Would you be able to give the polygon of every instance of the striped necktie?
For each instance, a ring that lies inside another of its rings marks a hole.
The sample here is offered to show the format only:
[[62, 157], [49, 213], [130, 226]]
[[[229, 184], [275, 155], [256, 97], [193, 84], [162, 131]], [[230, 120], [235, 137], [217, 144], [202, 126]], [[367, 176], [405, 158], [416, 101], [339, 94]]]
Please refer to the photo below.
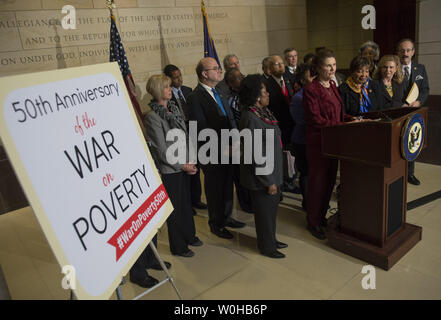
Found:
[[405, 66], [404, 69], [404, 75], [407, 81], [409, 81], [410, 75], [409, 71], [409, 67], [407, 66]]

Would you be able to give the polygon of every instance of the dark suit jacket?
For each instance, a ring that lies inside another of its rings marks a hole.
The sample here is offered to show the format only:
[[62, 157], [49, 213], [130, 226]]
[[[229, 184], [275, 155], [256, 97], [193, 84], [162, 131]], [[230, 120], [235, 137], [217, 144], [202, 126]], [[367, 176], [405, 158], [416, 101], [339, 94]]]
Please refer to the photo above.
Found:
[[[253, 157], [251, 164], [245, 164], [241, 161], [240, 172], [240, 183], [246, 188], [250, 190], [267, 190], [269, 186], [275, 184], [278, 186], [282, 185], [283, 181], [283, 161], [282, 150], [280, 142], [281, 132], [278, 126], [268, 124], [262, 120], [251, 111], [243, 111], [239, 126], [240, 130], [247, 128], [251, 129], [253, 141], [253, 147], [255, 143], [254, 129], [262, 129], [263, 133], [261, 141], [263, 154], [266, 150], [266, 138], [267, 130], [274, 130], [274, 136], [273, 141], [274, 149], [269, 151], [274, 152], [274, 166], [272, 172], [266, 175], [256, 175], [256, 168], [261, 167], [261, 168], [265, 167], [265, 164], [256, 164]], [[269, 157], [265, 153], [264, 156]]]
[[403, 103], [407, 103], [405, 101], [414, 82], [418, 85], [419, 93], [418, 99], [423, 107], [426, 102], [429, 95], [429, 82], [425, 67], [424, 65], [412, 62], [412, 68], [410, 77], [410, 81], [406, 80], [403, 81], [405, 89], [403, 99]]
[[403, 83], [399, 84], [397, 81], [392, 81], [392, 85], [393, 97], [390, 96], [382, 80], [375, 80], [378, 84], [380, 91], [378, 97], [379, 109], [384, 109], [397, 108], [403, 106], [403, 101], [402, 103], [404, 93], [404, 89]]
[[216, 89], [218, 93], [223, 93], [224, 95], [228, 95], [229, 93], [229, 88], [228, 84], [227, 84], [225, 79], [223, 79], [216, 85], [215, 89]]
[[285, 69], [284, 78], [289, 80], [290, 81], [290, 85], [292, 90], [295, 88], [293, 88], [294, 82], [294, 73], [291, 73], [289, 70], [288, 66], [285, 66]]
[[337, 86], [339, 86], [346, 80], [346, 76], [344, 74], [337, 72], [336, 71], [335, 75], [337, 82]]
[[[294, 123], [291, 117], [289, 109], [289, 103], [283, 94], [280, 86], [274, 78], [271, 76], [266, 80], [267, 90], [270, 95], [270, 99], [268, 107], [273, 114], [279, 122], [279, 126], [282, 132], [282, 140], [284, 144], [290, 143], [291, 133], [293, 129]], [[292, 83], [291, 85], [290, 80], [284, 77], [285, 84], [288, 90], [289, 96], [290, 99], [293, 94]]]
[[[220, 138], [221, 129], [231, 129], [237, 127], [231, 110], [226, 99], [222, 93], [218, 92], [221, 97], [224, 108], [226, 112], [227, 116], [224, 115], [216, 102], [200, 83], [198, 84], [194, 90], [188, 95], [187, 104], [189, 112], [189, 121], [197, 121], [197, 127], [198, 135], [201, 130], [208, 128], [215, 130], [218, 135], [219, 148], [218, 153], [218, 163], [220, 163], [221, 153], [225, 150], [220, 150], [221, 139]], [[215, 167], [211, 164], [201, 166], [205, 169], [211, 169]], [[205, 144], [204, 141], [201, 145]]]
[[[172, 94], [172, 98], [171, 99], [178, 107], [179, 105], [181, 110], [182, 111], [185, 119], [188, 119], [188, 111], [187, 102], [184, 106], [180, 106], [181, 105], [180, 104], [177, 100], [174, 94]], [[185, 86], [181, 86], [181, 90], [183, 94], [186, 101], [187, 101], [188, 97], [188, 96], [192, 91], [193, 90], [189, 87]]]
[[265, 85], [267, 88], [268, 84], [267, 85], [268, 78], [263, 74], [260, 75], [261, 79], [261, 80]]
[[[355, 92], [350, 88], [346, 82], [344, 82], [337, 88], [343, 101], [345, 113], [354, 116], [358, 116], [360, 113], [360, 94]], [[372, 105], [371, 111], [379, 110], [381, 108], [380, 103], [378, 98], [380, 94], [380, 90], [378, 82], [371, 80], [368, 89], [368, 95]]]

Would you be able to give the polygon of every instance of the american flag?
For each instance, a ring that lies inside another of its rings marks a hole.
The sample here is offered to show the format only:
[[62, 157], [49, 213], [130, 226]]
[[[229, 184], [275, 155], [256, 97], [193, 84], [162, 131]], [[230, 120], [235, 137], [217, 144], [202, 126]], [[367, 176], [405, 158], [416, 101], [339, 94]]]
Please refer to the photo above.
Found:
[[109, 61], [112, 62], [117, 61], [124, 80], [126, 86], [129, 93], [130, 98], [134, 108], [138, 114], [142, 120], [142, 113], [138, 102], [135, 95], [135, 85], [132, 77], [127, 59], [123, 45], [118, 31], [116, 26], [115, 19], [114, 15], [112, 13], [111, 17], [110, 40], [110, 57]]

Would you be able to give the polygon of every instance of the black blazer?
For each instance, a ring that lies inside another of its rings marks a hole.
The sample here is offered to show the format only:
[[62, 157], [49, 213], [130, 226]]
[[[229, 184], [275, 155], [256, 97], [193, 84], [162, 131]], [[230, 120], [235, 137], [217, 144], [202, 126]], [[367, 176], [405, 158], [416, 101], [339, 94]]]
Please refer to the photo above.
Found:
[[[266, 135], [269, 130], [274, 130], [274, 136], [273, 141], [274, 149], [269, 151], [274, 152], [274, 163], [273, 170], [266, 174], [256, 175], [256, 168], [261, 168], [265, 167], [265, 164], [257, 164], [253, 156], [251, 164], [246, 164], [242, 160], [240, 167], [240, 183], [246, 188], [250, 190], [267, 190], [269, 186], [276, 184], [277, 186], [281, 186], [283, 182], [283, 154], [280, 142], [281, 132], [277, 125], [276, 126], [268, 124], [262, 120], [251, 111], [244, 111], [242, 114], [239, 126], [240, 130], [247, 128], [251, 129], [253, 142], [252, 143], [253, 149], [255, 144], [254, 139], [256, 138], [254, 134], [254, 129], [262, 129], [263, 132], [261, 140], [262, 146], [262, 152], [266, 152]], [[264, 156], [269, 157], [265, 153]]]
[[[189, 87], [185, 86], [181, 86], [181, 90], [183, 94], [186, 101], [187, 102], [188, 96], [192, 91], [193, 90]], [[181, 111], [182, 112], [185, 119], [188, 119], [188, 108], [187, 103], [186, 104], [182, 106]], [[180, 106], [180, 104], [177, 100], [174, 94], [172, 92], [172, 96], [171, 100], [177, 105], [175, 106]]]
[[[214, 129], [218, 135], [219, 148], [220, 148], [220, 137], [221, 129], [228, 129], [237, 128], [233, 114], [224, 95], [220, 92], [218, 92], [221, 98], [227, 116], [224, 115], [216, 102], [200, 83], [198, 84], [194, 90], [188, 96], [187, 102], [189, 119], [191, 121], [197, 121], [197, 128], [198, 136], [200, 131], [207, 128]], [[207, 169], [214, 168], [212, 164], [211, 164], [201, 166]], [[219, 153], [218, 163], [220, 163], [220, 159], [222, 150], [219, 149]], [[206, 144], [203, 141], [201, 145]]]
[[[282, 132], [282, 140], [284, 144], [290, 143], [291, 133], [293, 129], [294, 123], [290, 114], [289, 107], [289, 103], [283, 94], [280, 86], [274, 78], [271, 75], [266, 82], [267, 90], [270, 95], [270, 99], [268, 107], [273, 114], [279, 122], [279, 126]], [[290, 100], [293, 94], [292, 83], [291, 85], [290, 80], [284, 77], [285, 84], [288, 90], [289, 100]]]
[[289, 80], [292, 91], [294, 88], [293, 89], [294, 83], [294, 73], [291, 73], [289, 70], [288, 66], [285, 66], [285, 72], [283, 76], [284, 76], [284, 78]]
[[405, 87], [403, 99], [403, 103], [407, 103], [405, 101], [414, 82], [418, 85], [419, 93], [417, 100], [420, 101], [422, 107], [425, 104], [429, 95], [429, 82], [425, 67], [424, 65], [412, 62], [412, 68], [410, 78], [410, 80], [405, 79], [403, 82]]
[[390, 96], [382, 80], [375, 80], [378, 84], [380, 90], [380, 94], [378, 96], [379, 108], [384, 109], [397, 108], [403, 105], [404, 88], [405, 90], [403, 83], [399, 84], [397, 81], [392, 81], [393, 98]]
[[261, 81], [265, 84], [265, 87], [268, 87], [267, 80], [268, 82], [268, 78], [263, 74], [261, 74], [260, 77], [261, 77]]
[[[360, 94], [355, 92], [350, 88], [346, 82], [344, 82], [337, 88], [343, 101], [345, 113], [353, 116], [357, 116], [361, 113], [360, 110]], [[370, 84], [368, 88], [368, 95], [372, 105], [371, 111], [380, 110], [381, 106], [379, 101], [380, 89], [377, 81], [370, 80]]]
[[337, 86], [339, 86], [346, 80], [346, 76], [344, 74], [337, 72], [336, 71], [335, 75], [337, 82]]

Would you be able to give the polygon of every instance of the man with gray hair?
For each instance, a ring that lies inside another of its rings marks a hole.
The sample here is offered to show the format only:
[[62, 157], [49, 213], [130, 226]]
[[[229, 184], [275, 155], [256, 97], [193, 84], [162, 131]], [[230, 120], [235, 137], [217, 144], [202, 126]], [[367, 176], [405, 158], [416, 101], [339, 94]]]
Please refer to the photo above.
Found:
[[263, 73], [261, 77], [262, 81], [266, 84], [266, 82], [271, 75], [269, 65], [269, 61], [270, 57], [265, 57], [262, 61], [262, 71]]
[[224, 66], [225, 72], [231, 69], [235, 68], [239, 70], [240, 72], [240, 63], [238, 57], [234, 54], [229, 54], [225, 56], [223, 60], [223, 64]]
[[296, 50], [293, 48], [288, 48], [284, 50], [284, 56], [286, 63], [285, 68], [285, 72], [284, 74], [285, 78], [289, 79], [290, 83], [294, 85], [294, 73], [297, 67], [298, 58], [298, 54]]
[[[428, 76], [424, 65], [412, 60], [415, 54], [415, 45], [413, 40], [405, 38], [399, 41], [397, 45], [397, 54], [400, 58], [401, 66], [404, 77], [403, 84], [405, 91], [404, 99], [403, 103], [408, 104], [406, 100], [409, 93], [413, 85], [415, 83], [419, 90], [419, 94], [416, 101], [409, 104], [409, 107], [420, 107], [425, 105], [430, 93]], [[414, 176], [415, 166], [414, 161], [408, 161], [408, 183], [415, 185], [420, 185], [420, 181]]]
[[[223, 60], [224, 70], [225, 74], [228, 70], [234, 69], [238, 69], [240, 72], [240, 63], [238, 57], [234, 54], [227, 54], [224, 58]], [[216, 87], [216, 90], [220, 91], [226, 95], [228, 96], [229, 88], [226, 82], [225, 78], [219, 82]]]

